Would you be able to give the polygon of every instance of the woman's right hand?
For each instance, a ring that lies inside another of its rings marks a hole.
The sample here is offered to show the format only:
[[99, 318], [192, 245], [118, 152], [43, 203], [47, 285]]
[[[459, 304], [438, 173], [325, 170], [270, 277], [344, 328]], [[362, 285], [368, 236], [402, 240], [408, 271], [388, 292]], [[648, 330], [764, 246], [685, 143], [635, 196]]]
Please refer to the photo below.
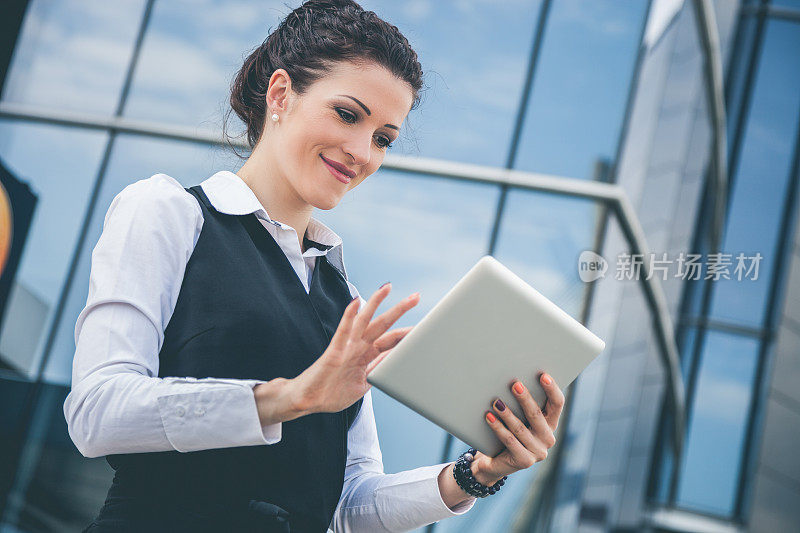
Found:
[[315, 362], [295, 379], [300, 403], [299, 407], [306, 412], [334, 412], [343, 410], [365, 395], [371, 386], [366, 379], [371, 371], [414, 326], [410, 326], [386, 332], [403, 314], [419, 302], [419, 293], [412, 294], [373, 320], [373, 314], [391, 290], [391, 284], [387, 283], [375, 291], [361, 311], [357, 298], [347, 306], [329, 346]]
[[320, 357], [300, 375], [293, 379], [277, 378], [254, 387], [259, 416], [262, 425], [291, 420], [304, 415], [316, 412], [334, 412], [343, 410], [365, 395], [371, 386], [365, 379], [372, 370], [414, 326], [410, 326], [386, 332], [403, 314], [419, 302], [419, 293], [412, 294], [373, 320], [373, 313], [391, 291], [391, 285], [387, 282], [375, 292], [359, 312], [358, 299], [354, 299], [346, 308], [330, 344]]

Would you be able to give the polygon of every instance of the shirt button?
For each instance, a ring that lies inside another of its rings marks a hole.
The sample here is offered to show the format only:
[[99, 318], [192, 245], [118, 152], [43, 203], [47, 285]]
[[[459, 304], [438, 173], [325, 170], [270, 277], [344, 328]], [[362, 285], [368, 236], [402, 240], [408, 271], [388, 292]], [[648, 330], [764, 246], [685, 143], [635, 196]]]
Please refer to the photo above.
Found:
[[182, 406], [178, 406], [176, 409], [176, 413], [179, 417], [183, 417], [185, 413], [185, 408]]
[[205, 408], [202, 406], [198, 406], [195, 410], [195, 414], [198, 416], [203, 416], [205, 412]]

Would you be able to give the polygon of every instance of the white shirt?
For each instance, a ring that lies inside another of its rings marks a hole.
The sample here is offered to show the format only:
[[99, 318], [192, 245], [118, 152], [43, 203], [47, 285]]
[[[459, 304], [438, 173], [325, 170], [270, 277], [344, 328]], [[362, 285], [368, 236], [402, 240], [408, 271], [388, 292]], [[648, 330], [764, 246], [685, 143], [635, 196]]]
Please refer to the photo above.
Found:
[[[196, 199], [175, 179], [162, 173], [126, 186], [111, 202], [104, 220], [103, 231], [92, 253], [88, 301], [76, 320], [72, 386], [63, 406], [70, 436], [84, 457], [176, 450], [182, 452], [240, 446], [269, 445], [281, 441], [281, 423], [261, 427], [252, 388], [263, 381], [251, 380], [179, 377], [158, 377], [159, 357], [165, 329], [173, 313], [186, 266], [202, 229], [204, 217]], [[362, 406], [348, 433], [348, 450], [343, 491], [330, 526], [336, 532], [404, 531], [469, 511], [476, 501], [471, 498], [451, 510], [442, 500], [437, 477], [449, 462], [391, 474], [384, 474], [370, 391], [364, 395]], [[219, 171], [200, 184], [213, 206], [220, 212], [237, 215], [254, 213], [281, 247], [308, 293], [316, 256], [325, 254], [345, 275], [341, 238], [318, 220], [310, 218], [306, 237], [331, 248], [301, 250], [296, 231], [291, 226], [272, 220], [247, 184], [231, 171]], [[364, 303], [354, 285], [347, 281], [352, 296]]]

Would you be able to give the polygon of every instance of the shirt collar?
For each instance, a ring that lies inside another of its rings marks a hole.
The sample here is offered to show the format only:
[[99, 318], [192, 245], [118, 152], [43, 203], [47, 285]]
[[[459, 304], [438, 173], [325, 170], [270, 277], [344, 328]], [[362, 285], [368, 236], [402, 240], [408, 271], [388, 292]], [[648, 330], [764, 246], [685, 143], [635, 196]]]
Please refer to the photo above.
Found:
[[[251, 189], [238, 175], [230, 171], [223, 170], [215, 173], [200, 184], [207, 197], [216, 210], [222, 213], [233, 215], [247, 215], [253, 213], [259, 218], [281, 229], [295, 231], [292, 227], [279, 221], [272, 220]], [[308, 249], [304, 255], [327, 255], [328, 260], [348, 279], [343, 260], [342, 251], [342, 240], [340, 236], [320, 221], [311, 216], [306, 233], [305, 238], [323, 246], [325, 250]]]

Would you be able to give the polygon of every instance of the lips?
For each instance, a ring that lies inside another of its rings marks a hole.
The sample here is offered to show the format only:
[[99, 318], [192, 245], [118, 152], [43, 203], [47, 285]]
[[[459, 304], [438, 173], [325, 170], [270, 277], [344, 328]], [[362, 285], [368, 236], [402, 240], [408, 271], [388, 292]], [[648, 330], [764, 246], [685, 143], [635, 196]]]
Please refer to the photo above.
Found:
[[320, 156], [324, 163], [347, 179], [347, 181], [355, 177], [356, 173], [343, 164], [337, 162], [326, 158], [320, 154]]

